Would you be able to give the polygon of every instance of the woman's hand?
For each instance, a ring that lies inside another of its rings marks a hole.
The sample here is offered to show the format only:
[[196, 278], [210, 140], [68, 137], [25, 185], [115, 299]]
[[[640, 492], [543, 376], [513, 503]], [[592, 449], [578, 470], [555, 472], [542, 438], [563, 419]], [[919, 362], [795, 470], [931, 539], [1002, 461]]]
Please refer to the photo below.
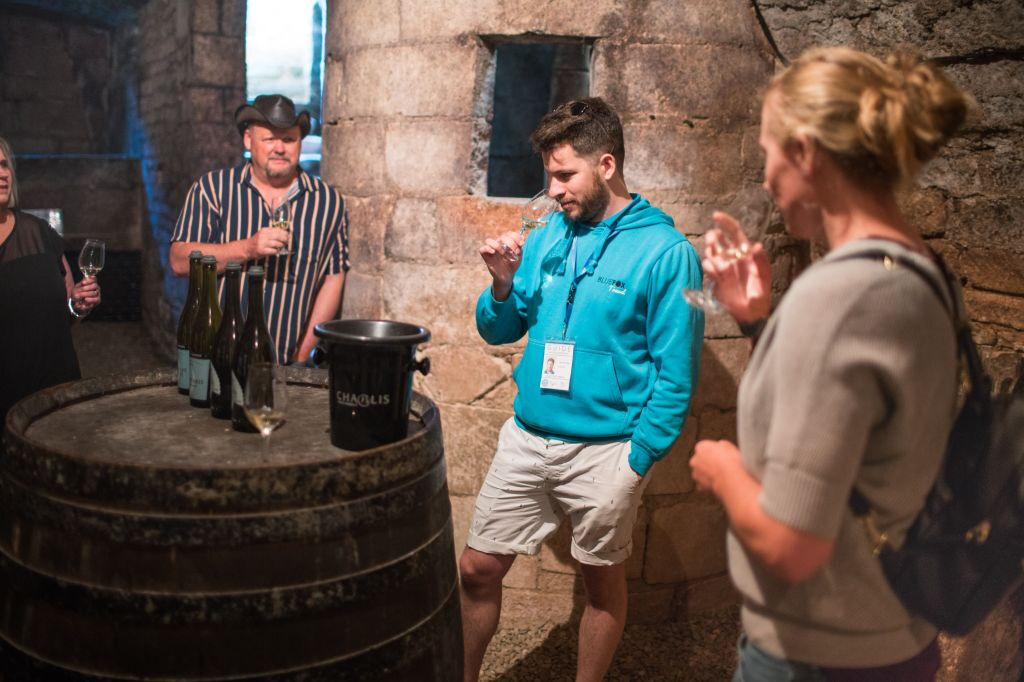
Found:
[[718, 497], [723, 497], [719, 486], [737, 471], [745, 474], [742, 462], [740, 452], [735, 444], [725, 440], [702, 440], [697, 443], [690, 461], [693, 478], [700, 490], [710, 491]]
[[738, 447], [729, 441], [702, 440], [696, 444], [690, 463], [694, 480], [700, 490], [710, 490], [722, 504], [734, 533], [770, 573], [792, 585], [806, 580], [830, 559], [834, 545], [834, 540], [815, 536], [787, 525], [767, 515], [759, 505], [763, 486], [745, 470]]
[[[705, 252], [702, 264], [704, 272], [715, 284], [715, 297], [734, 318], [741, 322], [750, 322], [769, 317], [771, 310], [771, 268], [761, 243], [750, 244], [736, 220], [724, 212], [715, 212], [712, 217], [717, 227], [705, 234]], [[738, 258], [729, 255], [729, 249], [725, 248], [728, 243], [745, 248], [745, 254]]]
[[95, 277], [86, 277], [75, 284], [71, 291], [70, 295], [74, 309], [78, 314], [83, 316], [87, 314], [100, 303], [101, 295], [99, 284]]

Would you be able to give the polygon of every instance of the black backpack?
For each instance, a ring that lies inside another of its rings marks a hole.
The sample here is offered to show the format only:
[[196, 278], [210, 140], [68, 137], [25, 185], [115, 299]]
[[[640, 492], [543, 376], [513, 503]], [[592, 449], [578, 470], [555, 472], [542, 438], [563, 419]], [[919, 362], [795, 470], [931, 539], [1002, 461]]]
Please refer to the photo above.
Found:
[[[992, 396], [992, 381], [985, 372], [949, 272], [939, 258], [939, 265], [954, 303], [953, 319], [960, 355], [968, 373], [969, 388], [949, 437], [941, 472], [900, 548], [892, 548], [885, 533], [878, 529], [866, 499], [855, 489], [851, 492], [850, 507], [863, 522], [875, 543], [875, 552], [892, 587], [907, 609], [945, 631], [958, 636], [972, 630], [1024, 577], [1024, 384], [1023, 376], [1009, 393]], [[854, 256], [882, 260], [890, 268], [896, 263], [922, 276], [946, 307], [946, 301], [934, 276], [911, 260], [879, 250], [859, 253]]]

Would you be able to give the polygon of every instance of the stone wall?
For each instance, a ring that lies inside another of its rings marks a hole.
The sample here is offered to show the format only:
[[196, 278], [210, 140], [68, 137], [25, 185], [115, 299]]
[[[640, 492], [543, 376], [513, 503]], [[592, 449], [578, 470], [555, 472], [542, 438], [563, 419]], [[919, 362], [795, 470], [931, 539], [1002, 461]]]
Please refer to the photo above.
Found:
[[[750, 94], [771, 74], [772, 63], [750, 5], [744, 1], [547, 3], [498, 0], [469, 4], [438, 2], [337, 0], [331, 4], [328, 25], [324, 178], [346, 194], [352, 227], [352, 269], [347, 284], [344, 317], [382, 317], [424, 324], [434, 335], [424, 352], [432, 358], [432, 373], [417, 385], [441, 405], [458, 544], [464, 541], [474, 499], [491, 460], [499, 426], [510, 416], [514, 387], [510, 377], [523, 343], [488, 348], [478, 337], [473, 318], [475, 299], [490, 281], [476, 251], [480, 241], [517, 225], [518, 202], [486, 197], [486, 160], [491, 131], [495, 45], [510, 41], [574, 40], [592, 43], [591, 93], [605, 97], [620, 112], [625, 128], [627, 183], [673, 215], [679, 228], [697, 242], [708, 224], [710, 212], [740, 186], [758, 182], [760, 159], [756, 143], [757, 108]], [[733, 598], [725, 571], [723, 510], [708, 497], [695, 491], [686, 462], [696, 438], [733, 438], [736, 384], [747, 356], [747, 345], [729, 322], [711, 323], [701, 362], [702, 383], [686, 427], [672, 453], [654, 469], [636, 528], [634, 553], [628, 564], [633, 619], [658, 620], [717, 606]], [[508, 575], [504, 618], [519, 622], [549, 619], [565, 621], [579, 605], [580, 581], [568, 557], [568, 535], [564, 527], [537, 557], [521, 557]]]
[[112, 75], [118, 71], [113, 28], [92, 25], [57, 15], [12, 7], [0, 8], [0, 26], [4, 27], [0, 43], [0, 134], [10, 142], [16, 154], [89, 153], [121, 151], [119, 134], [124, 112], [123, 100], [111, 94]]
[[102, 239], [110, 251], [141, 251], [143, 242], [144, 202], [138, 160], [124, 158], [69, 158], [47, 157], [20, 159], [17, 164], [21, 208], [62, 208], [65, 247], [70, 250], [80, 249], [87, 238]]
[[153, 292], [143, 300], [143, 317], [159, 348], [170, 357], [174, 347], [173, 332], [188, 282], [173, 275], [167, 266], [169, 239], [190, 184], [204, 172], [241, 162], [241, 140], [232, 122], [234, 109], [245, 100], [244, 22], [245, 0], [152, 0], [140, 10], [138, 61], [138, 110], [143, 135], [141, 159], [151, 231], [146, 236], [143, 257], [144, 291]]

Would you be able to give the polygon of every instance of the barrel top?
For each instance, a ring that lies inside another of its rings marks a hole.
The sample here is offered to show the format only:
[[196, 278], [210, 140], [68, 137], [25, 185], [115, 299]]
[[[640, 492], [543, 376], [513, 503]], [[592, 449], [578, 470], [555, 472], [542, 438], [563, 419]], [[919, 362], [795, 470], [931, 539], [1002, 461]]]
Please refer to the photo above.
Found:
[[193, 408], [177, 390], [176, 372], [170, 369], [138, 374], [95, 378], [46, 389], [16, 404], [8, 414], [6, 453], [0, 460], [0, 471], [29, 485], [62, 496], [114, 500], [128, 508], [178, 508], [182, 510], [280, 508], [359, 496], [419, 474], [443, 453], [439, 417], [432, 401], [414, 394], [408, 437], [394, 443], [356, 453], [331, 445], [327, 371], [287, 368], [289, 397], [286, 422], [271, 434], [269, 451], [264, 455], [260, 434], [233, 432], [228, 420], [213, 419], [208, 409]]
[[64, 406], [32, 422], [26, 432], [26, 438], [46, 448], [91, 460], [160, 468], [181, 468], [186, 467], [217, 468], [294, 465], [347, 456], [348, 452], [332, 446], [329, 439], [328, 391], [322, 387], [291, 384], [288, 388], [289, 399], [286, 420], [270, 437], [269, 452], [264, 456], [260, 434], [234, 432], [230, 420], [212, 419], [209, 409], [190, 408], [187, 398], [179, 394], [175, 386], [162, 385], [136, 388]]

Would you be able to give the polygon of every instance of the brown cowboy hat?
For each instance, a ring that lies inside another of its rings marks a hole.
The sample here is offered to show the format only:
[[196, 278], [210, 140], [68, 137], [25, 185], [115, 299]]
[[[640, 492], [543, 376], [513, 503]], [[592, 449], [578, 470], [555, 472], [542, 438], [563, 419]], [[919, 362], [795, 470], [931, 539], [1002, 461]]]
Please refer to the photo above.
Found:
[[252, 105], [244, 104], [237, 108], [234, 116], [236, 125], [242, 134], [250, 123], [262, 123], [275, 128], [285, 129], [296, 125], [300, 126], [301, 136], [305, 137], [310, 131], [310, 117], [308, 112], [302, 111], [296, 114], [295, 106], [292, 100], [280, 94], [258, 95]]

